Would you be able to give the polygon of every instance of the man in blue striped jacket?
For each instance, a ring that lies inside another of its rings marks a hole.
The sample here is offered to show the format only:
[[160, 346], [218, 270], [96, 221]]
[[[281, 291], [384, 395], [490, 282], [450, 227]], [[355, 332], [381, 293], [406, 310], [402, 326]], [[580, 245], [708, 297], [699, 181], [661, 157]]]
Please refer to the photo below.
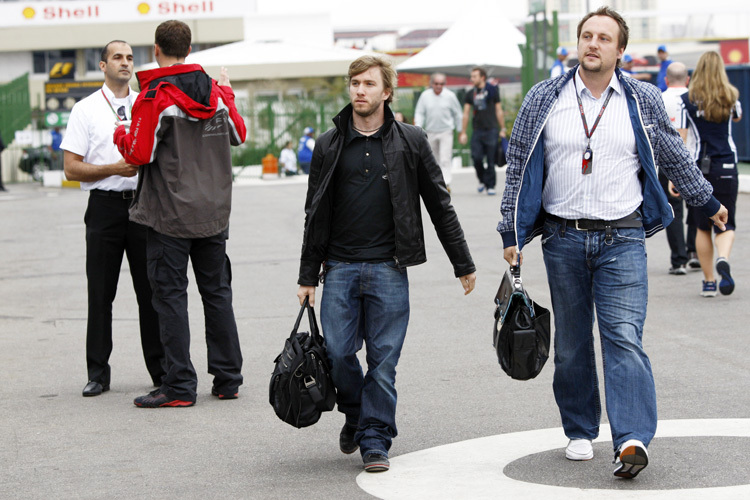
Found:
[[590, 460], [593, 456], [592, 440], [598, 436], [601, 413], [593, 340], [594, 304], [602, 344], [607, 412], [612, 432], [616, 476], [633, 479], [648, 463], [647, 446], [655, 434], [657, 418], [655, 388], [649, 359], [641, 346], [648, 294], [645, 239], [668, 225], [674, 216], [658, 180], [657, 169], [662, 167], [688, 204], [698, 207], [723, 228], [728, 212], [712, 195], [712, 188], [699, 171], [676, 131], [671, 126], [658, 88], [623, 75], [618, 68], [628, 42], [628, 28], [622, 17], [608, 6], [587, 14], [578, 25], [578, 58], [581, 65], [561, 76], [541, 82], [529, 91], [517, 116], [510, 141], [506, 185], [501, 207], [503, 219], [497, 227], [503, 238], [504, 257], [511, 265], [520, 261], [522, 246], [540, 233], [555, 319], [555, 370], [553, 388], [568, 443], [565, 456], [572, 460]]

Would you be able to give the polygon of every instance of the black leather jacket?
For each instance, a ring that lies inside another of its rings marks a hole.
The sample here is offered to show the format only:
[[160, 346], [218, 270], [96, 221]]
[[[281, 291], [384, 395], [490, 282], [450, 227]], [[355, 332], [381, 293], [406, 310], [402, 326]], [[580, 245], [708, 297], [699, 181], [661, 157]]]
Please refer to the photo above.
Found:
[[[434, 158], [424, 131], [420, 128], [394, 121], [390, 108], [386, 106], [382, 143], [394, 212], [396, 252], [394, 259], [399, 268], [420, 264], [426, 261], [420, 202], [422, 198], [441, 242], [453, 266], [456, 277], [467, 275], [476, 270], [455, 211], [450, 202], [450, 196], [446, 188], [440, 169]], [[305, 209], [306, 215], [298, 284], [306, 286], [317, 286], [321, 264], [326, 258], [329, 239], [332, 210], [330, 183], [342, 149], [348, 125], [352, 115], [352, 105], [347, 105], [333, 120], [335, 127], [322, 134], [316, 142], [311, 163]]]

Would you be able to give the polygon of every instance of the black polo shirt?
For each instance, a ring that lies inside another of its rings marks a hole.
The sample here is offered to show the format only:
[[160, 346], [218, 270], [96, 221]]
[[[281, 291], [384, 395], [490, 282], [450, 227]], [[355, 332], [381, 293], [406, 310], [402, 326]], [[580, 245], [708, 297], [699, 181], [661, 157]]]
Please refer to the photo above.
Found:
[[342, 151], [335, 169], [331, 189], [333, 210], [327, 258], [348, 262], [381, 262], [395, 259], [395, 228], [393, 216], [393, 210], [382, 145], [382, 137], [383, 127], [372, 136], [365, 136], [354, 130], [350, 119]]

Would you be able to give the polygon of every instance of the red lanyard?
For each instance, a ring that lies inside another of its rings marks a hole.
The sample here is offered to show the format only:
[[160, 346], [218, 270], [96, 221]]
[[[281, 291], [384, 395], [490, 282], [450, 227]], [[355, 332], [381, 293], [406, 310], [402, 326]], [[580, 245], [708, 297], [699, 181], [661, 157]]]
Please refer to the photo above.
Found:
[[[115, 116], [118, 121], [128, 120], [127, 119], [127, 113], [125, 117], [125, 118], [119, 116], [113, 107], [111, 103], [104, 92], [101, 88], [101, 92], [104, 98], [108, 104], [111, 110]], [[132, 118], [132, 104], [130, 108], [130, 114]]]
[[614, 91], [614, 89], [610, 87], [609, 92], [605, 100], [594, 124], [589, 133], [589, 131], [587, 123], [581, 98], [577, 91], [577, 87], [575, 81], [575, 75], [574, 77], [574, 86], [584, 129], [588, 141], [587, 145], [587, 149], [590, 145], [590, 139], [594, 132], [607, 106]]

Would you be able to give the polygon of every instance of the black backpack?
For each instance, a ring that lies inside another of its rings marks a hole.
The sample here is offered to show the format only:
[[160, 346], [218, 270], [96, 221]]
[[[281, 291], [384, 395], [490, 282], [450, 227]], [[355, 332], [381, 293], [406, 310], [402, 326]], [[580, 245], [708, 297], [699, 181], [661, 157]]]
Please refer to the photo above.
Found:
[[[269, 400], [277, 416], [286, 423], [298, 428], [309, 426], [317, 422], [322, 412], [333, 410], [336, 400], [336, 393], [330, 372], [330, 363], [325, 352], [325, 342], [319, 331], [314, 310], [309, 304], [309, 298], [306, 298], [297, 318], [295, 325], [281, 352], [275, 360], [275, 368], [271, 377], [269, 391]], [[308, 313], [311, 332], [297, 332], [305, 309]]]

